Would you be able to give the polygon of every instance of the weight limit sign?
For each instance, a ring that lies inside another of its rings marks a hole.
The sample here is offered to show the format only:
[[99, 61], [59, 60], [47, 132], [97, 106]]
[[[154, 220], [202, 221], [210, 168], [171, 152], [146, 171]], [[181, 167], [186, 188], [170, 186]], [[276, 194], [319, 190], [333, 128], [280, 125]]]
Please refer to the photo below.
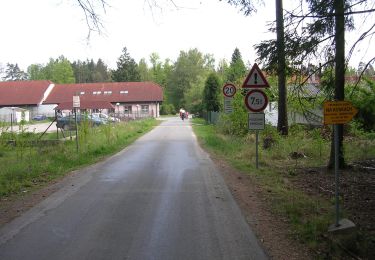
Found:
[[265, 93], [259, 89], [254, 89], [250, 91], [249, 91], [245, 97], [245, 104], [248, 110], [252, 112], [260, 112], [264, 110], [267, 107], [268, 103], [268, 99]]

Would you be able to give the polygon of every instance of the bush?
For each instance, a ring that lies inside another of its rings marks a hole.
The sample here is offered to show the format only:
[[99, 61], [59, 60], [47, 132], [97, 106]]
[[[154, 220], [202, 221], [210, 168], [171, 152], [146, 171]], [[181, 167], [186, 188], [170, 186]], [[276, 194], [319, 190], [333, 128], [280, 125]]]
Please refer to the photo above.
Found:
[[176, 114], [176, 110], [173, 104], [162, 104], [160, 108], [160, 114], [163, 115], [172, 115]]

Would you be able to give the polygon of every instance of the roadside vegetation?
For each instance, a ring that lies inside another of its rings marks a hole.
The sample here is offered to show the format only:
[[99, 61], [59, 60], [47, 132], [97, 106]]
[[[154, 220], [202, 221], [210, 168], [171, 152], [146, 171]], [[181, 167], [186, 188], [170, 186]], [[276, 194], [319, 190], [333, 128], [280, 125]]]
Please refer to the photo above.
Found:
[[[139, 137], [157, 125], [157, 121], [153, 119], [145, 119], [147, 120], [134, 121], [112, 125], [106, 125], [98, 127], [91, 127], [83, 124], [79, 129], [79, 148], [77, 149], [75, 138], [64, 138], [60, 135], [61, 139], [56, 141], [56, 133], [45, 134], [40, 141], [40, 134], [30, 133], [24, 131], [18, 134], [6, 132], [1, 133], [0, 138], [0, 174], [0, 198], [11, 195], [24, 193], [40, 187], [54, 179], [61, 177], [71, 171], [96, 162], [119, 151], [133, 142]], [[52, 140], [47, 143], [46, 140]]]
[[[261, 188], [262, 195], [266, 197], [271, 210], [277, 219], [287, 219], [291, 227], [290, 235], [301, 242], [308, 245], [316, 254], [320, 258], [341, 257], [351, 255], [359, 255], [366, 258], [373, 252], [375, 239], [374, 234], [367, 233], [366, 227], [360, 226], [357, 236], [353, 239], [338, 241], [334, 242], [330, 239], [327, 231], [330, 224], [334, 223], [334, 197], [331, 193], [334, 189], [333, 172], [327, 170], [326, 166], [329, 159], [331, 128], [311, 129], [297, 125], [291, 126], [289, 136], [282, 136], [278, 133], [276, 128], [268, 125], [264, 131], [260, 131], [259, 154], [259, 170], [255, 165], [255, 132], [251, 131], [242, 135], [233, 135], [224, 130], [228, 122], [223, 125], [224, 115], [216, 126], [207, 124], [202, 120], [196, 118], [193, 128], [202, 146], [221, 160], [225, 160], [234, 167], [250, 177], [255, 184]], [[345, 151], [348, 164], [360, 162], [375, 158], [375, 133], [360, 131], [354, 123], [346, 127], [347, 133], [345, 139]], [[312, 182], [310, 178], [318, 178], [318, 176], [330, 176], [332, 182], [328, 188], [321, 182]], [[355, 216], [362, 216], [360, 212], [353, 212], [345, 209], [342, 215], [351, 219]], [[331, 188], [328, 197], [323, 193]]]

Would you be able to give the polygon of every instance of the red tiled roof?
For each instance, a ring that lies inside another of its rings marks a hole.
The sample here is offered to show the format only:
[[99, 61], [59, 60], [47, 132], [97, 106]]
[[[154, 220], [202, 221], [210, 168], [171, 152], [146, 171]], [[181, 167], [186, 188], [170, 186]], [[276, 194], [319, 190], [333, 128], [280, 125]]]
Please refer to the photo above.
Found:
[[[103, 101], [80, 101], [80, 109], [115, 109], [115, 106], [110, 103], [111, 102]], [[73, 103], [72, 101], [70, 102], [64, 102], [59, 104], [55, 109], [58, 110], [72, 110], [73, 108]]]
[[54, 84], [48, 80], [39, 80], [37, 81], [12, 81], [0, 82], [0, 106], [30, 105], [37, 105], [43, 100], [44, 94], [50, 84]]
[[113, 103], [122, 102], [126, 103], [139, 102], [159, 102], [163, 101], [163, 93], [162, 89], [158, 84], [151, 82], [107, 82], [105, 83], [91, 83], [69, 84], [57, 84], [51, 92], [47, 99], [45, 100], [44, 104], [59, 104], [65, 102], [71, 102], [74, 95], [79, 95], [81, 101], [105, 101]]

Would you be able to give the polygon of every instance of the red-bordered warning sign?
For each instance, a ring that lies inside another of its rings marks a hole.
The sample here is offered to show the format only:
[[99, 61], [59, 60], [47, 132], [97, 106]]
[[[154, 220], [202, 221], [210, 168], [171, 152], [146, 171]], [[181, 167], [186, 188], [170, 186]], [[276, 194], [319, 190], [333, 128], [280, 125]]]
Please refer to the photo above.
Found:
[[251, 69], [242, 86], [242, 88], [269, 88], [269, 84], [262, 72], [256, 63], [255, 63]]

